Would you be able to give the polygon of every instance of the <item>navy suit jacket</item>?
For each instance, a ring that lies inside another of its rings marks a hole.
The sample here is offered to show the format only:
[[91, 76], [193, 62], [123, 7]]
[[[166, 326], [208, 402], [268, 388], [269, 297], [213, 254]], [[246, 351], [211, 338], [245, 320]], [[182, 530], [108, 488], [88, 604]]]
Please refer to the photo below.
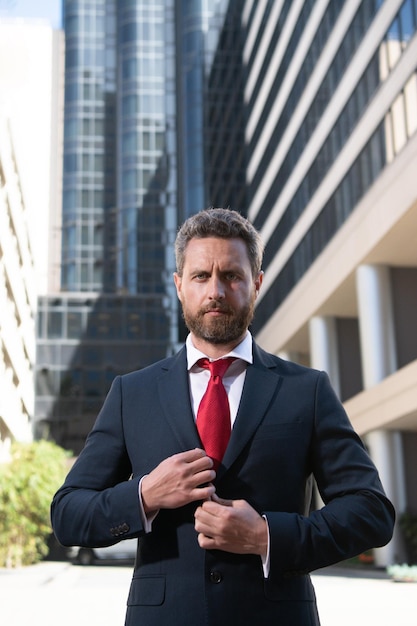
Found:
[[[375, 468], [331, 387], [326, 374], [285, 361], [264, 351], [254, 344], [254, 363], [248, 367], [241, 401], [229, 444], [215, 482], [218, 495], [224, 498], [244, 499], [267, 518], [270, 535], [270, 576], [264, 579], [260, 557], [255, 555], [236, 555], [221, 551], [206, 551], [199, 547], [194, 526], [195, 503], [173, 510], [161, 510], [153, 523], [152, 532], [145, 535], [139, 512], [138, 482], [169, 455], [201, 446], [191, 409], [185, 347], [177, 354], [140, 371], [116, 378], [84, 448], [52, 503], [52, 523], [57, 538], [63, 545], [104, 546], [126, 538], [139, 537], [138, 552], [128, 599], [126, 626], [219, 626], [230, 624], [246, 625], [315, 626], [319, 625], [314, 592], [308, 573], [388, 542], [392, 534], [395, 513], [385, 495]], [[310, 511], [312, 476], [316, 482], [325, 505], [321, 510]]]

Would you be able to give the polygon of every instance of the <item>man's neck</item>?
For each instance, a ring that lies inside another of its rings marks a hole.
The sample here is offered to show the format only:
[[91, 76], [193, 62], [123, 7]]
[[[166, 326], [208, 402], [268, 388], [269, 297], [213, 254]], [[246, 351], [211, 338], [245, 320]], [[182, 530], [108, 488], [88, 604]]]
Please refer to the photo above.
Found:
[[218, 359], [224, 356], [229, 353], [233, 350], [242, 342], [246, 335], [246, 333], [241, 337], [237, 340], [226, 344], [214, 344], [212, 343], [197, 337], [191, 332], [191, 339], [193, 344], [196, 349], [200, 351], [204, 354], [211, 359]]

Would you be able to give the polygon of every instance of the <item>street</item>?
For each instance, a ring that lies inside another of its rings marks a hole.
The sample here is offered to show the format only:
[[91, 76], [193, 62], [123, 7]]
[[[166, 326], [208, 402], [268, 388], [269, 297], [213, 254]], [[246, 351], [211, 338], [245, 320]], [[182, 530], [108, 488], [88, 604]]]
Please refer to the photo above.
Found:
[[[132, 571], [131, 565], [97, 565], [85, 567], [63, 562], [44, 562], [36, 565], [16, 570], [0, 569], [0, 617], [2, 626], [75, 626], [123, 626], [126, 600]], [[413, 626], [417, 626], [417, 583], [394, 583], [383, 574], [370, 572], [368, 576], [354, 571], [334, 568], [313, 575], [313, 582], [316, 589], [322, 626]]]
[[378, 572], [365, 576], [354, 570], [343, 570], [339, 568], [330, 568], [322, 573], [311, 575], [316, 590], [321, 626], [391, 626], [417, 626], [417, 583], [397, 583], [390, 580], [383, 574]]
[[84, 567], [65, 562], [45, 562], [40, 564], [16, 570], [0, 570], [0, 618], [2, 626], [61, 626], [123, 626], [126, 602], [131, 577], [132, 567], [119, 565], [107, 566], [100, 565]]

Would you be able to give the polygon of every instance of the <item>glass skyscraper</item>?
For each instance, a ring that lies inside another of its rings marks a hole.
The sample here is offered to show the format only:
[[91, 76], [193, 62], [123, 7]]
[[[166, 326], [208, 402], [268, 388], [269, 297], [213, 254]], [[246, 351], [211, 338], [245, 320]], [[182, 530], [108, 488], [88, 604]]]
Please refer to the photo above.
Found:
[[66, 37], [61, 292], [39, 299], [35, 433], [51, 437], [77, 454], [97, 414], [114, 376], [146, 365], [173, 352], [178, 342], [178, 307], [172, 280], [174, 268], [173, 243], [177, 227], [177, 180], [175, 6], [173, 0], [152, 1], [68, 0], [63, 2], [64, 28]]
[[85, 291], [105, 293], [157, 293], [162, 291], [166, 266], [165, 249], [176, 226], [176, 135], [174, 3], [166, 0], [153, 2], [76, 1], [67, 0], [64, 4], [64, 25], [66, 34], [63, 222], [62, 287], [63, 291]]
[[66, 36], [61, 291], [39, 299], [37, 354], [35, 434], [52, 437], [62, 445], [78, 453], [115, 375], [142, 367], [175, 351], [185, 332], [171, 275], [175, 271], [173, 245], [179, 222], [210, 203], [207, 139], [207, 80], [228, 3], [221, 0], [63, 0], [63, 23]]

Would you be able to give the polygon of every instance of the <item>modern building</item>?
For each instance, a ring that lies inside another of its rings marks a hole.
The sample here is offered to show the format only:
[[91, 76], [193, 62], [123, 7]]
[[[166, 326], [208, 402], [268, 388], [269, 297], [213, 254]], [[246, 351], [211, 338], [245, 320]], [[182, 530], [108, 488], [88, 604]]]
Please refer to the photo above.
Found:
[[32, 436], [31, 423], [34, 406], [33, 368], [35, 359], [35, 323], [36, 301], [34, 261], [30, 243], [26, 213], [9, 124], [4, 111], [0, 108], [0, 381], [1, 385], [0, 404], [0, 462], [7, 459], [10, 445], [13, 441], [30, 441]]
[[247, 216], [249, 199], [246, 178], [248, 152], [245, 140], [245, 129], [247, 113], [244, 94], [246, 69], [243, 62], [243, 54], [245, 43], [245, 30], [242, 26], [242, 12], [245, 0], [236, 0], [217, 6], [210, 23], [210, 32], [217, 33], [217, 37], [213, 36], [206, 65], [207, 83], [205, 102], [205, 164], [207, 205], [236, 208]]
[[61, 192], [56, 167], [59, 160], [59, 123], [56, 116], [60, 82], [59, 63], [62, 56], [62, 35], [43, 22], [0, 19], [0, 350], [0, 459], [7, 457], [9, 445], [15, 440], [26, 441], [31, 439], [34, 407], [35, 323], [38, 293], [48, 288], [48, 281], [53, 279], [54, 264], [47, 251], [53, 251], [57, 238], [56, 216], [60, 215]]
[[173, 246], [178, 224], [186, 214], [204, 207], [203, 135], [202, 112], [205, 55], [204, 34], [215, 2], [175, 2], [171, 0], [140, 1], [66, 0], [63, 4], [63, 23], [66, 39], [61, 279], [59, 288], [41, 298], [39, 303], [37, 377], [35, 431], [37, 436], [50, 436], [75, 453], [79, 452], [115, 375], [140, 368], [173, 352], [177, 347], [182, 325], [172, 275], [175, 268]]
[[173, 257], [166, 250], [176, 231], [175, 121], [173, 23], [173, 2], [112, 2], [101, 0], [76, 2], [68, 0], [63, 3], [63, 25], [66, 37], [61, 272], [59, 287], [39, 300], [37, 378], [35, 428], [36, 436], [51, 436], [59, 443], [78, 454], [115, 375], [143, 366], [173, 350], [173, 329], [177, 322], [176, 304], [168, 278], [173, 269]]
[[[206, 98], [208, 70], [213, 59], [228, 3], [221, 0], [175, 2], [171, 0], [148, 1], [66, 0], [63, 4], [63, 25], [66, 35], [61, 284], [39, 300], [35, 436], [50, 436], [77, 454], [85, 440], [114, 375], [140, 368], [175, 351], [185, 333], [172, 278], [174, 266], [173, 244], [178, 226], [186, 217], [211, 203], [208, 187]], [[222, 32], [241, 33], [240, 15], [236, 9]], [[240, 204], [245, 172], [240, 161], [240, 180], [228, 203]], [[228, 86], [229, 95], [243, 103], [243, 80], [238, 93], [232, 81]], [[229, 177], [227, 172], [216, 196], [222, 196]], [[68, 390], [77, 391], [77, 403], [68, 402]], [[243, 146], [243, 125], [239, 131], [239, 143]], [[243, 48], [243, 40], [239, 41], [239, 59]]]
[[60, 250], [61, 232], [60, 228], [62, 187], [62, 129], [64, 40], [62, 31], [54, 29], [44, 20], [16, 19], [0, 19], [0, 100], [4, 105], [9, 120], [26, 209], [36, 272], [35, 279], [37, 293], [46, 293], [57, 288], [59, 284]]
[[[415, 327], [417, 308], [417, 16], [416, 0], [321, 0], [261, 2], [247, 0], [242, 15], [245, 32], [244, 64], [247, 72], [245, 85], [248, 205], [248, 215], [266, 240], [265, 276], [256, 311], [254, 334], [261, 345], [275, 353], [327, 371], [355, 427], [364, 438], [398, 513], [417, 510], [415, 483], [417, 471], [417, 335]], [[377, 564], [400, 561], [405, 557], [398, 533], [387, 547], [376, 551]]]

